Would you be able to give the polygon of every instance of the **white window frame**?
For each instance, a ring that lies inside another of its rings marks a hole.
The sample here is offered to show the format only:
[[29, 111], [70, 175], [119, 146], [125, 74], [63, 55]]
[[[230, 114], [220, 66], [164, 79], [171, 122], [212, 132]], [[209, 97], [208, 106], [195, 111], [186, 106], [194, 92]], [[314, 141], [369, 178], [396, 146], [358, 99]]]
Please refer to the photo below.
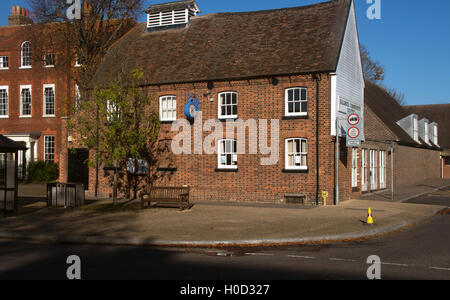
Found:
[[[56, 115], [56, 93], [55, 84], [45, 84], [44, 83], [42, 93], [43, 91], [43, 117], [55, 117]], [[51, 88], [53, 91], [54, 98], [53, 107], [53, 114], [46, 114], [46, 105], [47, 103], [45, 95], [45, 91], [47, 88]]]
[[[8, 70], [9, 68], [9, 56], [7, 55], [0, 55], [0, 70]], [[8, 59], [6, 60], [8, 65], [6, 67], [2, 66], [6, 63], [5, 62], [4, 58]]]
[[[237, 140], [233, 139], [222, 139], [218, 141], [217, 145], [218, 169], [229, 169], [233, 170], [238, 168], [237, 149]], [[222, 156], [229, 156], [227, 155], [231, 155], [231, 159], [232, 165], [224, 164], [222, 162]], [[226, 152], [226, 143], [231, 143], [229, 142], [234, 143], [235, 151]], [[225, 143], [225, 148], [224, 146], [225, 151], [223, 154], [221, 151], [221, 147], [222, 143]]]
[[[32, 67], [32, 57], [31, 46], [31, 42], [27, 41], [26, 41], [22, 43], [21, 48], [21, 65], [20, 69], [31, 69]], [[29, 45], [29, 54], [30, 64], [28, 65], [24, 65], [24, 45], [28, 43]]]
[[358, 176], [359, 178], [358, 169], [358, 160], [359, 158], [358, 153], [358, 149], [356, 148], [352, 148], [352, 188], [358, 187]]
[[[177, 119], [177, 97], [174, 95], [164, 95], [159, 98], [159, 105], [160, 121], [176, 121]], [[172, 103], [174, 101], [175, 103], [175, 107], [170, 107], [170, 109], [167, 105], [166, 109], [163, 109], [163, 101], [169, 101], [169, 99]], [[163, 111], [174, 113], [175, 117], [168, 117], [164, 118], [163, 115]]]
[[368, 169], [367, 160], [367, 156], [368, 150], [366, 149], [362, 149], [361, 152], [361, 167], [362, 165], [361, 172], [361, 190], [363, 191], [367, 191], [368, 183], [368, 175], [367, 171]]
[[[55, 53], [49, 52], [51, 53], [48, 53], [44, 54], [44, 59], [43, 57], [44, 63], [44, 67], [47, 68], [54, 68], [55, 66], [56, 57]], [[47, 61], [47, 56], [49, 55], [53, 55], [53, 64], [49, 64], [48, 66]]]
[[9, 118], [9, 87], [7, 86], [0, 86], [0, 90], [6, 90], [6, 115], [0, 115], [0, 118]]
[[379, 183], [380, 189], [385, 189], [386, 187], [386, 151], [379, 151], [379, 177]]
[[[218, 95], [218, 118], [221, 119], [237, 119], [238, 117], [237, 112], [239, 99], [238, 98], [238, 93], [233, 91], [223, 91], [225, 92], [220, 92]], [[221, 100], [222, 96], [225, 96], [225, 100], [227, 94], [231, 95], [235, 95], [236, 99], [236, 104], [230, 103], [232, 104], [223, 104]], [[227, 106], [225, 107], [231, 106], [233, 110], [233, 106], [236, 106], [236, 114], [226, 115], [227, 114], [223, 115], [222, 112], [222, 108], [223, 106]]]
[[[285, 116], [307, 116], [308, 114], [308, 89], [304, 87], [291, 87], [293, 88], [289, 88], [285, 89]], [[295, 90], [299, 90], [299, 93], [300, 99], [298, 100], [289, 101], [289, 92], [293, 90], [294, 94], [295, 97]], [[294, 111], [295, 111], [295, 103], [299, 102], [300, 106], [300, 112], [294, 112], [289, 112], [289, 105], [290, 101], [294, 103]], [[306, 98], [305, 100], [301, 99], [302, 97], [302, 93], [303, 89], [306, 93]], [[306, 111], [302, 111], [302, 103], [306, 103]]]
[[[308, 140], [305, 138], [289, 138], [285, 140], [285, 169], [288, 170], [308, 170]], [[300, 148], [303, 147], [302, 146], [302, 142], [305, 141], [306, 143], [306, 149], [300, 149], [300, 150], [300, 152], [289, 152], [289, 142], [293, 141], [297, 141], [298, 140], [300, 144]], [[296, 166], [295, 165], [295, 160], [297, 156], [300, 156], [300, 161], [302, 161], [302, 156], [306, 156], [306, 165]], [[289, 163], [289, 156], [290, 156], [293, 155], [294, 157], [294, 166], [290, 166]], [[304, 150], [306, 151], [301, 151]]]
[[[20, 88], [20, 117], [23, 118], [28, 118], [32, 116], [32, 85], [21, 85]], [[26, 89], [28, 89], [30, 93], [30, 114], [26, 114], [26, 116], [23, 112], [23, 102], [22, 91]]]
[[[44, 161], [47, 162], [55, 162], [56, 146], [56, 139], [54, 135], [45, 135], [44, 138]], [[53, 142], [53, 153], [50, 153], [48, 152], [50, 148], [48, 146], [49, 142], [48, 141], [49, 137], [53, 139], [52, 144]], [[54, 156], [53, 157], [53, 159], [48, 159], [46, 158], [50, 155]]]

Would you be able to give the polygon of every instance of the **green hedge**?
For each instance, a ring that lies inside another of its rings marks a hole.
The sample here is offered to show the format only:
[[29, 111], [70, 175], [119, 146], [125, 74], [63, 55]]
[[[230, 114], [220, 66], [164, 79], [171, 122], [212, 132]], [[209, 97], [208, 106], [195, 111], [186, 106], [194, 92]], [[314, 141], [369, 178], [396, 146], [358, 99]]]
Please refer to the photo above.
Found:
[[35, 161], [37, 162], [32, 162], [28, 164], [28, 182], [37, 183], [49, 182], [56, 181], [59, 176], [59, 169], [57, 164], [55, 163], [40, 161]]

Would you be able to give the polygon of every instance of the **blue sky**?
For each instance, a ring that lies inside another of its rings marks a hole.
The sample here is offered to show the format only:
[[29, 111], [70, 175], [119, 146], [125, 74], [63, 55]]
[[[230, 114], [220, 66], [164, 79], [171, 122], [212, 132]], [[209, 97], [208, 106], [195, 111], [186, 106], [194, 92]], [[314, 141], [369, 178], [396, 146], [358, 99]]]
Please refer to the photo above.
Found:
[[[385, 68], [386, 72], [385, 85], [394, 88], [405, 94], [408, 105], [450, 103], [450, 19], [448, 15], [450, 11], [450, 1], [446, 0], [381, 0], [381, 20], [371, 20], [367, 18], [366, 12], [370, 5], [366, 0], [355, 0], [360, 39], [361, 43], [367, 46], [373, 58], [381, 63]], [[229, 0], [225, 1], [211, 0], [196, 0], [203, 14], [219, 12], [259, 10], [306, 5], [325, 1], [323, 0]], [[7, 17], [10, 13], [12, 4], [27, 7], [25, 0], [0, 0], [0, 26], [7, 25]], [[169, 0], [146, 0], [146, 4], [169, 2]], [[140, 21], [145, 21], [144, 12]]]

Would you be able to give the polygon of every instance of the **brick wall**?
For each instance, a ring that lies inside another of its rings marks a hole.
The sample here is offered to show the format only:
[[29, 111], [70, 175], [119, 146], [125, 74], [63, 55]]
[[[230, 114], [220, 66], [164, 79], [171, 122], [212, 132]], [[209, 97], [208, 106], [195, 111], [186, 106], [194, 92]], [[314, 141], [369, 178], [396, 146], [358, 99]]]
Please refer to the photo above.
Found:
[[[322, 75], [319, 85], [319, 116], [318, 139], [316, 133], [316, 82], [312, 76], [296, 76], [279, 78], [279, 84], [273, 85], [270, 78], [253, 80], [222, 82], [215, 82], [211, 95], [203, 97], [208, 91], [206, 82], [193, 84], [170, 85], [148, 88], [148, 92], [154, 99], [152, 109], [158, 110], [159, 97], [165, 95], [177, 95], [177, 119], [185, 118], [183, 110], [187, 98], [191, 92], [195, 92], [199, 97], [203, 121], [218, 118], [218, 93], [225, 91], [233, 91], [238, 93], [238, 117], [243, 120], [254, 119], [279, 120], [280, 129], [279, 144], [279, 159], [277, 164], [269, 166], [260, 166], [260, 160], [269, 155], [253, 154], [238, 155], [238, 170], [234, 172], [217, 171], [218, 161], [217, 154], [181, 155], [172, 157], [177, 170], [160, 172], [161, 179], [156, 182], [157, 185], [188, 185], [192, 187], [192, 197], [194, 201], [234, 201], [279, 203], [283, 201], [285, 193], [298, 193], [307, 195], [307, 203], [315, 203], [317, 174], [318, 169], [319, 193], [326, 190], [329, 194], [328, 204], [332, 204], [334, 200], [334, 139], [330, 135], [330, 83], [328, 75]], [[294, 137], [308, 139], [308, 170], [300, 172], [286, 172], [285, 167], [285, 139]], [[306, 87], [308, 91], [308, 116], [303, 118], [285, 118], [285, 89], [292, 87]], [[341, 165], [341, 191], [342, 199], [350, 199], [348, 172], [349, 162]], [[99, 196], [108, 197], [112, 194], [110, 181], [101, 170], [100, 175]], [[176, 133], [170, 132], [171, 124], [162, 124], [160, 138], [170, 140]], [[95, 169], [90, 169], [90, 196], [94, 192]], [[318, 148], [319, 168], [316, 168], [316, 148]], [[211, 133], [203, 131], [203, 141]], [[225, 128], [226, 123], [216, 120]], [[249, 149], [247, 140], [246, 150], [247, 154]], [[162, 167], [168, 167], [163, 163]], [[210, 98], [214, 99], [211, 103]]]
[[[55, 135], [55, 162], [60, 164], [61, 156], [66, 148], [62, 125], [66, 110], [64, 110], [68, 98], [73, 92], [73, 88], [68, 82], [67, 72], [57, 66], [49, 68], [44, 67], [42, 62], [37, 62], [33, 61], [31, 69], [21, 69], [21, 46], [23, 42], [28, 40], [25, 27], [19, 29], [15, 26], [2, 28], [3, 32], [12, 31], [7, 40], [0, 44], [0, 56], [6, 55], [9, 59], [9, 68], [5, 70], [0, 70], [0, 85], [8, 86], [9, 92], [8, 106], [9, 112], [9, 117], [0, 119], [0, 134], [7, 135], [11, 133], [41, 133], [39, 140], [38, 138], [37, 159], [44, 160], [44, 135]], [[43, 117], [44, 107], [43, 84], [55, 84], [55, 117]], [[31, 85], [32, 117], [20, 117], [20, 85]]]

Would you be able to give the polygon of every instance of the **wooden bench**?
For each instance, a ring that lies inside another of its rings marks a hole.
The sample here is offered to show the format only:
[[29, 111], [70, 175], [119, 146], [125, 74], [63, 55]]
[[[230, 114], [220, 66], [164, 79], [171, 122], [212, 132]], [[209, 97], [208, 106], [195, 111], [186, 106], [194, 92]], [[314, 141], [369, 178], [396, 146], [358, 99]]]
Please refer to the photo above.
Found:
[[172, 206], [179, 207], [181, 211], [190, 207], [189, 199], [190, 187], [151, 187], [140, 194], [141, 202], [141, 209], [145, 208], [145, 203], [149, 206], [153, 203], [157, 205], [162, 204], [165, 206]]

